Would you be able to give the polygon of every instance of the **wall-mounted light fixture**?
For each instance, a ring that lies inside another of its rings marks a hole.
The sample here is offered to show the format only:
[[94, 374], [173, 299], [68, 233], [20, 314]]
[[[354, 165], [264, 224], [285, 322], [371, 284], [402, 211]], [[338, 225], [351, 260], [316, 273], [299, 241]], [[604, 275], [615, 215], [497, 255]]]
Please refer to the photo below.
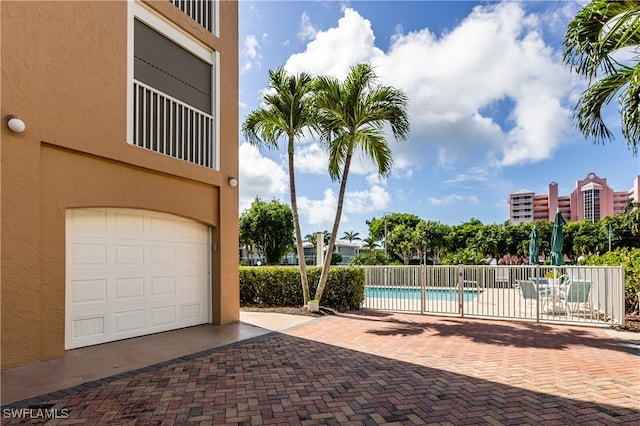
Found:
[[228, 181], [229, 185], [232, 187], [236, 187], [238, 184], [238, 180], [236, 178], [232, 177], [230, 177]]
[[8, 116], [9, 119], [7, 123], [9, 129], [14, 132], [17, 133], [23, 133], [26, 128], [26, 126], [24, 122], [19, 118], [12, 116]]

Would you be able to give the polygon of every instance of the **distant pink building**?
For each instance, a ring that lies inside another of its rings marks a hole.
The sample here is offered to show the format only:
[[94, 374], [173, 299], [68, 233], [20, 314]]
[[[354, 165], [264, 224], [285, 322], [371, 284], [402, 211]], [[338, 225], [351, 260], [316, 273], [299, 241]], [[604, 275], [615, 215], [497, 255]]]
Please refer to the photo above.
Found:
[[600, 178], [594, 173], [589, 173], [584, 179], [576, 182], [576, 187], [570, 195], [564, 196], [558, 196], [558, 184], [554, 182], [549, 183], [548, 195], [539, 195], [527, 190], [520, 190], [510, 194], [508, 201], [510, 208], [510, 223], [530, 222], [536, 220], [546, 220], [553, 221], [556, 210], [559, 209], [566, 221], [578, 221], [586, 219], [596, 222], [607, 216], [621, 215], [628, 202], [640, 202], [640, 175], [635, 177], [632, 188], [627, 191], [615, 192], [608, 186], [606, 178]]

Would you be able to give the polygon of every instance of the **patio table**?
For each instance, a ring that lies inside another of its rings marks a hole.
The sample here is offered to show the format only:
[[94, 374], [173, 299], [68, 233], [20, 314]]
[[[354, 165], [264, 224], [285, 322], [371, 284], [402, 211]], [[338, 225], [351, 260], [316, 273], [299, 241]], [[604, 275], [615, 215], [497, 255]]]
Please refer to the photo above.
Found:
[[566, 310], [563, 296], [565, 295], [567, 286], [564, 284], [558, 284], [551, 282], [538, 284], [539, 294], [544, 298], [544, 303], [542, 307], [542, 311], [549, 314], [553, 314], [553, 315], [566, 313]]

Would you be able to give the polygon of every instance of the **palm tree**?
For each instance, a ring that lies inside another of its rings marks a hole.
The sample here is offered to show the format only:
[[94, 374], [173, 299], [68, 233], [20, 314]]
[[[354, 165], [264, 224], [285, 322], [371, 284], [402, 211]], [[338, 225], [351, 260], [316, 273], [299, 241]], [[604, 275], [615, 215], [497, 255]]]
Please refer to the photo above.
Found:
[[242, 127], [243, 134], [249, 143], [270, 148], [278, 148], [280, 138], [286, 138], [287, 143], [290, 195], [299, 267], [303, 292], [304, 304], [309, 301], [309, 291], [306, 266], [297, 205], [294, 168], [294, 146], [296, 139], [302, 137], [306, 130], [312, 130], [317, 122], [317, 115], [310, 101], [313, 94], [313, 78], [305, 73], [291, 75], [281, 68], [269, 71], [270, 90], [264, 94], [263, 99], [264, 107], [253, 111], [245, 118]]
[[368, 64], [358, 64], [353, 66], [343, 83], [332, 77], [318, 77], [316, 107], [320, 116], [320, 131], [321, 139], [329, 148], [329, 174], [333, 181], [340, 180], [340, 185], [337, 208], [327, 254], [315, 296], [316, 300], [320, 301], [327, 281], [330, 264], [329, 260], [334, 248], [342, 212], [347, 180], [354, 151], [359, 149], [376, 163], [379, 176], [387, 176], [390, 172], [392, 164], [392, 155], [383, 131], [383, 126], [388, 123], [396, 139], [406, 139], [409, 131], [409, 123], [406, 109], [408, 98], [402, 91], [389, 86], [379, 85], [372, 67]]
[[596, 143], [612, 140], [613, 135], [602, 119], [602, 108], [617, 96], [619, 101], [622, 121], [622, 134], [633, 154], [637, 155], [640, 136], [640, 66], [637, 55], [630, 61], [621, 62], [622, 51], [636, 52], [640, 45], [640, 1], [631, 1], [591, 0], [576, 15], [570, 23], [563, 39], [564, 49], [564, 62], [580, 75], [590, 79], [590, 87], [583, 92], [575, 108], [574, 118], [578, 128], [586, 138], [593, 138]]
[[307, 234], [304, 238], [304, 242], [307, 242], [312, 244], [315, 246], [317, 242], [317, 234], [313, 233], [315, 234]]
[[630, 202], [625, 206], [624, 213], [628, 228], [631, 230], [632, 235], [640, 235], [640, 202]]
[[359, 238], [359, 233], [357, 232], [352, 231], [348, 232], [345, 231], [343, 235], [342, 239], [349, 241], [349, 243], [351, 243], [355, 240], [361, 240], [360, 236]]
[[378, 240], [377, 240], [373, 237], [370, 236], [362, 240], [363, 242], [362, 248], [367, 250], [372, 251], [379, 247]]

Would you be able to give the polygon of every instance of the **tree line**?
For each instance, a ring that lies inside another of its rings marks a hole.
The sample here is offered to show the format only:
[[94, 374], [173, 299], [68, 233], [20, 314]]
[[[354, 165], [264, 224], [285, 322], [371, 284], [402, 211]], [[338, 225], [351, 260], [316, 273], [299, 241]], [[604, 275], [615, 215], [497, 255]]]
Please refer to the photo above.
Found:
[[[436, 221], [424, 220], [413, 214], [393, 213], [380, 218], [374, 218], [368, 222], [370, 237], [378, 242], [378, 247], [386, 247], [386, 259], [370, 251], [361, 255], [354, 263], [367, 264], [385, 263], [458, 264], [486, 264], [490, 258], [501, 259], [507, 258], [511, 261], [521, 263], [529, 261], [529, 244], [532, 227], [536, 227], [539, 236], [541, 260], [549, 259], [551, 250], [550, 244], [553, 225], [552, 221], [538, 221], [514, 224], [507, 222], [500, 224], [484, 224], [479, 220], [473, 218], [466, 222], [458, 225], [447, 225]], [[631, 203], [625, 215], [606, 217], [595, 223], [588, 220], [567, 223], [563, 228], [563, 254], [572, 262], [577, 262], [580, 256], [600, 254], [619, 248], [640, 248], [640, 215], [638, 215], [638, 203]]]
[[[373, 218], [367, 222], [370, 235], [362, 240], [357, 232], [344, 232], [342, 239], [352, 241], [361, 240], [360, 254], [352, 258], [350, 263], [356, 265], [407, 264], [487, 264], [490, 258], [520, 263], [529, 263], [529, 244], [532, 227], [536, 227], [539, 237], [541, 261], [550, 258], [553, 221], [538, 221], [523, 223], [484, 224], [476, 218], [457, 225], [448, 225], [435, 221], [422, 219], [416, 215], [405, 213], [392, 213], [380, 218]], [[563, 253], [571, 263], [577, 263], [581, 256], [597, 255], [621, 248], [633, 249], [640, 247], [640, 203], [629, 203], [624, 215], [603, 218], [597, 222], [586, 220], [566, 223], [563, 228]], [[259, 252], [265, 257], [268, 264], [280, 264], [283, 257], [295, 248], [295, 242], [291, 210], [289, 206], [276, 200], [266, 202], [256, 198], [251, 208], [243, 212], [240, 221], [241, 243], [247, 252], [251, 254], [250, 241], [258, 241]], [[316, 233], [307, 235], [303, 241], [316, 245]], [[323, 230], [326, 244], [331, 235]]]

